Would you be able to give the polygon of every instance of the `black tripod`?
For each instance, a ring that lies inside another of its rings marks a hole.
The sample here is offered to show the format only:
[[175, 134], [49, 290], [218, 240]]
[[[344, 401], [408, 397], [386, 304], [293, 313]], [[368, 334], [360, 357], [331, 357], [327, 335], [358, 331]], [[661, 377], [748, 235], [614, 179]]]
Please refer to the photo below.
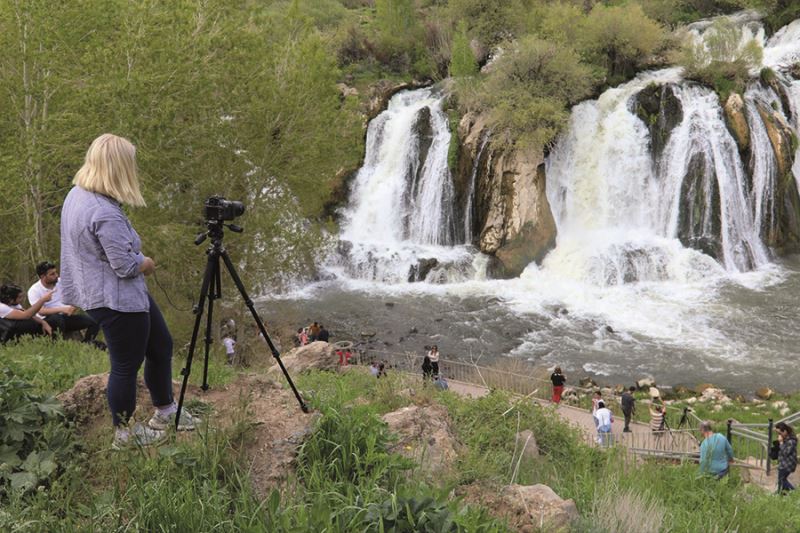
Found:
[[207, 378], [213, 319], [213, 310], [214, 300], [221, 298], [221, 278], [220, 257], [224, 262], [226, 267], [246, 305], [250, 311], [273, 356], [277, 362], [300, 405], [302, 411], [307, 414], [308, 408], [295, 386], [282, 361], [279, 352], [272, 341], [247, 292], [231, 261], [229, 256], [223, 245], [223, 227], [227, 226], [232, 231], [240, 233], [244, 230], [240, 227], [232, 224], [225, 225], [220, 220], [210, 220], [206, 222], [208, 231], [198, 236], [194, 242], [198, 246], [208, 238], [212, 240], [206, 252], [208, 257], [198, 303], [193, 307], [193, 312], [196, 316], [185, 367], [181, 371], [183, 378], [176, 416], [176, 430], [179, 422], [191, 367], [206, 299], [208, 297], [208, 311], [205, 334], [204, 368], [202, 390], [208, 390]]

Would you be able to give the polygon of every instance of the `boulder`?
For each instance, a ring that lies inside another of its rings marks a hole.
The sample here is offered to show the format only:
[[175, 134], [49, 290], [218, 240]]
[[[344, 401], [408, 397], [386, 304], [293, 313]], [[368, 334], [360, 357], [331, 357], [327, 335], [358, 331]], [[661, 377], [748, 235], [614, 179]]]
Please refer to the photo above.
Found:
[[520, 432], [516, 436], [516, 446], [521, 452], [522, 456], [528, 459], [536, 459], [539, 455], [539, 450], [535, 436], [531, 430], [525, 430]]
[[530, 262], [540, 263], [546, 254], [555, 246], [556, 228], [545, 190], [544, 152], [541, 147], [529, 150], [506, 146], [491, 145], [487, 116], [466, 114], [459, 123], [458, 136], [461, 141], [459, 163], [454, 178], [457, 205], [464, 211], [469, 204], [473, 217], [472, 233], [479, 236], [477, 244], [483, 253], [496, 256], [490, 272], [495, 277], [517, 277]]
[[614, 397], [615, 393], [614, 389], [613, 389], [609, 387], [602, 387], [600, 391], [601, 392], [601, 396], [606, 399], [610, 399]]
[[713, 402], [725, 404], [729, 404], [733, 401], [726, 395], [722, 389], [711, 387], [707, 387], [709, 388], [704, 389], [699, 400], [699, 401], [704, 402]]
[[787, 408], [788, 406], [787, 402], [780, 400], [782, 401], [775, 401], [771, 403], [771, 407], [774, 409], [780, 409]]
[[580, 387], [585, 388], [593, 388], [597, 387], [597, 385], [592, 379], [588, 377], [584, 377], [579, 380], [579, 383]]
[[452, 467], [457, 456], [457, 442], [450, 427], [450, 420], [446, 409], [438, 405], [419, 406], [413, 405], [385, 414], [382, 418], [387, 423], [389, 430], [398, 435], [398, 440], [390, 447], [390, 451], [395, 452], [412, 459], [419, 463], [424, 471], [432, 475], [448, 470]]
[[[282, 356], [282, 360], [287, 370], [291, 375], [303, 373], [313, 369], [320, 370], [328, 370], [337, 371], [339, 367], [338, 358], [332, 345], [327, 342], [321, 341], [316, 341], [294, 349]], [[282, 373], [278, 365], [273, 365], [268, 371], [268, 375], [273, 378], [280, 377]]]
[[731, 93], [724, 105], [724, 116], [726, 125], [736, 142], [741, 153], [747, 153], [750, 147], [750, 130], [746, 118], [744, 101], [739, 93]]
[[544, 531], [551, 532], [565, 532], [570, 530], [571, 523], [579, 517], [578, 509], [573, 500], [565, 500], [560, 497], [548, 485], [509, 485], [499, 490], [485, 490], [480, 494], [472, 494], [464, 498], [471, 503], [482, 503], [495, 516], [506, 519], [512, 531], [517, 531], [528, 533]]
[[697, 394], [702, 394], [706, 389], [711, 388], [715, 388], [713, 384], [707, 383], [702, 383], [694, 387], [694, 392]]
[[108, 410], [106, 396], [108, 377], [108, 373], [90, 375], [79, 379], [72, 388], [58, 395], [57, 399], [63, 404], [65, 414], [79, 424], [103, 414]]
[[771, 388], [767, 387], [761, 387], [756, 391], [756, 395], [759, 399], [766, 400], [771, 399], [774, 394], [774, 392]]
[[646, 377], [636, 381], [636, 387], [640, 390], [647, 388], [648, 389], [655, 386], [655, 382], [654, 378], [650, 377]]
[[676, 95], [672, 84], [659, 85], [651, 84], [633, 97], [631, 103], [634, 113], [643, 121], [650, 131], [650, 150], [654, 160], [658, 160], [663, 152], [672, 131], [683, 119], [683, 112], [681, 103]]

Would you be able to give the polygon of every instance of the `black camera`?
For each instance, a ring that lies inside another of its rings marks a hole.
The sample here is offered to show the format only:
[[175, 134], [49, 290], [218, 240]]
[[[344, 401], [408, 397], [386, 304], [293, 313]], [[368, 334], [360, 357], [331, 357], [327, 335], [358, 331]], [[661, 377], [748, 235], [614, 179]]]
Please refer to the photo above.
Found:
[[243, 203], [238, 201], [230, 201], [220, 196], [211, 196], [205, 201], [204, 210], [206, 221], [230, 221], [242, 215], [245, 211], [245, 207]]

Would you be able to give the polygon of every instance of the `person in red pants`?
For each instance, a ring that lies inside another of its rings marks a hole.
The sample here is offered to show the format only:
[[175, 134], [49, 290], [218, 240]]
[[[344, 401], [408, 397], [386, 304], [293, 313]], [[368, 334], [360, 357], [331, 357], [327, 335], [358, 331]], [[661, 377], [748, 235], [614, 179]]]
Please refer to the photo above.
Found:
[[566, 380], [565, 376], [564, 376], [560, 367], [556, 366], [554, 371], [550, 378], [552, 383], [552, 402], [557, 404], [560, 403]]

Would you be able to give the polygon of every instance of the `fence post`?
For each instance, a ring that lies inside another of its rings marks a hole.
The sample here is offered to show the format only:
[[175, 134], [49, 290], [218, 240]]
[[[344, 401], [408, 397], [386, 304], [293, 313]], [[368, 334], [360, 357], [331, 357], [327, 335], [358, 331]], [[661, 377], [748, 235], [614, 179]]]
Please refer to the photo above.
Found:
[[768, 422], [768, 433], [767, 446], [766, 469], [766, 473], [769, 477], [771, 470], [771, 466], [770, 449], [772, 445], [773, 427], [773, 419], [769, 417]]

